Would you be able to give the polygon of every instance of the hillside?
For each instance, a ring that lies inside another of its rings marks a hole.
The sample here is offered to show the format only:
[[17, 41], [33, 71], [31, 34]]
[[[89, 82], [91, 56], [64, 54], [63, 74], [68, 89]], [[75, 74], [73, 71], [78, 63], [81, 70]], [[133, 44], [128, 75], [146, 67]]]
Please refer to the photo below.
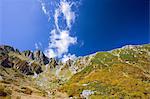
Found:
[[150, 99], [150, 44], [146, 44], [144, 45], [128, 45], [121, 48], [105, 52], [98, 52], [88, 56], [80, 57], [74, 60], [69, 59], [66, 63], [62, 63], [62, 62], [53, 58], [50, 59], [46, 57], [42, 51], [38, 50], [33, 52], [29, 50], [21, 52], [17, 49], [6, 45], [0, 46], [0, 98], [8, 99], [12, 98], [13, 99], [52, 99], [50, 98], [59, 99], [66, 99], [70, 97], [77, 98], [83, 98], [98, 99], [105, 98], [103, 99], [112, 98], [127, 98], [135, 99], [139, 98], [144, 99]]

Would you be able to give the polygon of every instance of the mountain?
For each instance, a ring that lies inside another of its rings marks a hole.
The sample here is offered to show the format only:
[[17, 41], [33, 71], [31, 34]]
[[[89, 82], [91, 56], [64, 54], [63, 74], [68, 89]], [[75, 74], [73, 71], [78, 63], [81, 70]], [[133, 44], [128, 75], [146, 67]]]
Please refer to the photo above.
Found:
[[64, 63], [59, 60], [54, 58], [50, 58], [46, 57], [42, 51], [38, 50], [33, 52], [28, 50], [21, 52], [19, 50], [7, 45], [1, 45], [0, 48], [0, 99], [69, 99], [67, 98], [94, 99], [121, 98], [138, 99], [136, 98], [146, 99], [150, 99], [150, 44], [146, 44], [144, 45], [128, 45], [121, 48], [115, 49], [110, 51], [100, 52], [95, 53], [91, 55], [83, 56], [73, 60], [70, 59]]

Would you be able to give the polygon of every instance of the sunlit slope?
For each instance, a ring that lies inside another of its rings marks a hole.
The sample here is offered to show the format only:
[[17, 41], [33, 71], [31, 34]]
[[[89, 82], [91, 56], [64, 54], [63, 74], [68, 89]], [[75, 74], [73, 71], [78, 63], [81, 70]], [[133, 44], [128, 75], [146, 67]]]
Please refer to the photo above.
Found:
[[84, 98], [89, 97], [93, 99], [108, 98], [129, 98], [133, 99], [134, 98], [138, 98], [149, 99], [150, 97], [150, 46], [148, 43], [147, 45], [137, 46], [126, 46], [122, 48], [114, 50], [107, 52], [97, 52], [93, 58], [91, 59], [91, 63], [80, 72], [72, 76], [70, 80], [60, 88], [60, 91], [65, 92], [71, 97], [86, 97]]

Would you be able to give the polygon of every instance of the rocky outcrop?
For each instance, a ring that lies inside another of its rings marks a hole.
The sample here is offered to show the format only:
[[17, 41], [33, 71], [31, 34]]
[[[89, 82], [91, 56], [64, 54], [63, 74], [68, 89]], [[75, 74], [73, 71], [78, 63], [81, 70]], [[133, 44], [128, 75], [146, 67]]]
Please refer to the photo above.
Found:
[[67, 61], [66, 60], [66, 65], [69, 67], [71, 67], [74, 61], [70, 59]]
[[36, 62], [33, 62], [29, 63], [29, 64], [31, 71], [36, 73], [37, 74], [41, 73], [42, 71], [43, 73], [42, 67], [38, 64]]
[[[13, 49], [15, 48], [8, 46], [3, 46], [5, 45], [1, 46], [0, 47], [0, 66], [2, 66], [8, 68], [13, 68], [18, 70], [22, 73], [28, 75], [34, 75], [34, 72], [38, 74], [42, 72], [42, 70], [41, 65], [33, 61], [31, 61], [31, 62], [22, 58], [19, 58], [24, 56], [20, 56], [23, 55], [33, 60], [34, 58], [34, 56], [32, 52], [28, 50], [28, 51], [21, 52], [23, 53], [21, 55], [20, 51], [17, 49]], [[13, 52], [13, 55], [12, 56], [8, 54], [10, 53], [8, 52]]]
[[38, 61], [41, 65], [45, 65], [49, 63], [49, 59], [45, 56], [43, 52], [39, 50], [37, 50], [34, 52], [33, 52], [29, 50], [25, 50], [27, 51], [23, 51], [22, 54], [28, 58], [32, 60]]
[[8, 57], [6, 59], [2, 60], [1, 65], [1, 66], [9, 68], [13, 67], [14, 63], [11, 62]]
[[45, 65], [49, 63], [49, 59], [45, 56], [43, 52], [39, 50], [35, 51], [33, 54], [34, 56], [34, 60], [41, 62], [40, 63]]
[[30, 59], [34, 60], [34, 57], [33, 52], [29, 51], [31, 50], [25, 50], [27, 51], [23, 51], [22, 54]]
[[38, 74], [42, 72], [42, 70], [41, 66], [37, 64], [34, 62], [28, 62], [24, 60], [21, 60], [17, 58], [14, 60], [13, 59], [14, 64], [13, 68], [17, 69], [18, 70], [27, 75], [34, 75], [34, 71], [35, 72]]
[[50, 61], [48, 65], [49, 65], [50, 69], [56, 68], [56, 67], [58, 64], [57, 60], [53, 58], [50, 58]]
[[29, 64], [25, 61], [19, 60], [14, 64], [14, 68], [15, 68], [23, 73], [28, 75], [32, 75], [33, 74], [32, 69], [31, 71]]
[[9, 60], [8, 51], [14, 51], [12, 48], [7, 46], [8, 47], [2, 46], [0, 46], [0, 64], [1, 66], [9, 68], [13, 67], [13, 63]]
[[2, 50], [8, 53], [11, 51], [13, 51], [14, 53], [15, 49], [13, 47], [5, 45], [1, 45], [0, 48], [0, 50]]

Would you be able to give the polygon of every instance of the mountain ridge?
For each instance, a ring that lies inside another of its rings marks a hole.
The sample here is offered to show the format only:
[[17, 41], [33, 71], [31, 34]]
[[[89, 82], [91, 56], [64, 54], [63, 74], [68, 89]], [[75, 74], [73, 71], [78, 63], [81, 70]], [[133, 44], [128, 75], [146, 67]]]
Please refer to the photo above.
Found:
[[[33, 99], [39, 97], [45, 99], [53, 98], [60, 99], [66, 99], [70, 97], [75, 98], [89, 98], [93, 99], [106, 98], [143, 98], [147, 99], [150, 98], [150, 44], [146, 44], [142, 45], [129, 45], [109, 51], [105, 51], [97, 52], [93, 54], [76, 58], [78, 59], [72, 60], [70, 59], [64, 63], [54, 58], [47, 58], [41, 50], [33, 51], [28, 50], [20, 52], [19, 50], [7, 45], [1, 45], [0, 48], [0, 97], [6, 98], [11, 97], [12, 99], [16, 99], [16, 93], [20, 99], [24, 99], [24, 96], [30, 98], [28, 99]], [[10, 87], [10, 85], [15, 86], [15, 88]], [[138, 84], [142, 87], [137, 87]]]

